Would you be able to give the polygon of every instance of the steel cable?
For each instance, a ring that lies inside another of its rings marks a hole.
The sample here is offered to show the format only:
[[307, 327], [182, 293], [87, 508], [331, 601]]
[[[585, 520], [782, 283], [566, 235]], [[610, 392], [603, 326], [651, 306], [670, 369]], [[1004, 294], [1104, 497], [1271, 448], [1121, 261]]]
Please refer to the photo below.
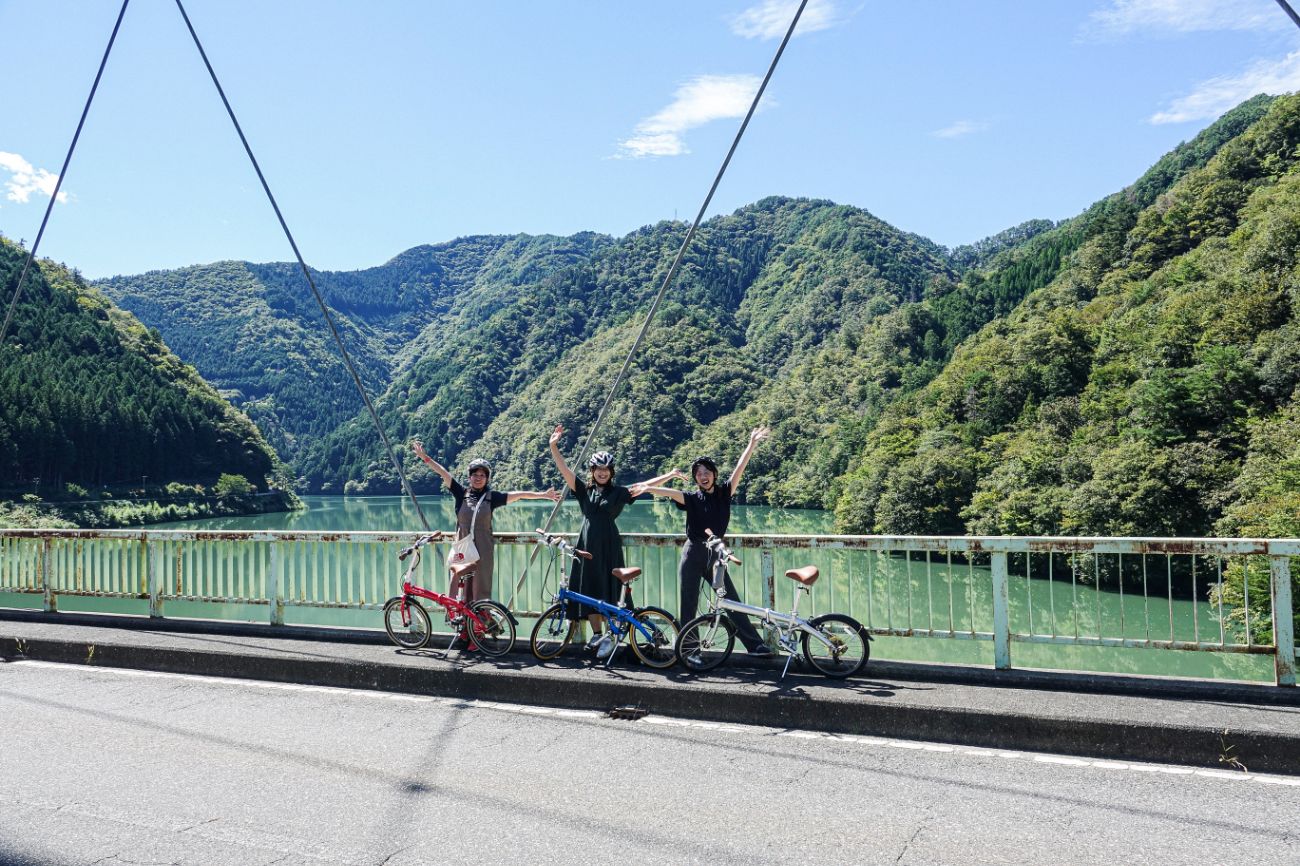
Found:
[[29, 252], [10, 300], [4, 321], [0, 328], [0, 347], [4, 343], [21, 291], [24, 280], [35, 257], [69, 166], [123, 19], [130, 0], [124, 0], [114, 26], [61, 169], [56, 179], [54, 188], [34, 242]]
[[[720, 183], [792, 35], [808, 1], [801, 0], [797, 9], [724, 159], [700, 208], [678, 251], [670, 269], [666, 275], [653, 301], [642, 326], [611, 388], [585, 441], [571, 464], [580, 468], [582, 458], [587, 454], [626, 375], [633, 359], [640, 347], [661, 302], [676, 275], [685, 254]], [[507, 607], [513, 611], [518, 592], [527, 577], [528, 571], [537, 555], [539, 547], [535, 545], [513, 590]], [[542, 528], [548, 532], [568, 493], [566, 485], [561, 499], [556, 503]]]
[[304, 260], [229, 102], [186, 11], [181, 0], [176, 0], [176, 4], [214, 84], [288, 241], [342, 356], [345, 364], [359, 392], [372, 419], [386, 451], [396, 470], [404, 490], [409, 497], [425, 530], [429, 532], [430, 526], [404, 472], [401, 463], [388, 438], [372, 401], [341, 338], [333, 318]]

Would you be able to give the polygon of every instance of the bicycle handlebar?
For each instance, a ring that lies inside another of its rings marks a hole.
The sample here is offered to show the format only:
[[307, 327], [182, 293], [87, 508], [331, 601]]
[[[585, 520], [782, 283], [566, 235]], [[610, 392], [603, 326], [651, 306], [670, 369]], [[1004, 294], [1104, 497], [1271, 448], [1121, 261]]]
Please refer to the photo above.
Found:
[[400, 551], [398, 555], [401, 562], [407, 559], [410, 555], [429, 543], [436, 542], [451, 534], [441, 531], [435, 531], [418, 538], [416, 542]]
[[726, 547], [722, 539], [714, 534], [711, 529], [706, 528], [705, 533], [707, 537], [706, 546], [714, 550], [720, 557], [733, 564], [738, 565], [742, 565], [742, 561], [734, 555], [730, 549]]
[[561, 536], [553, 534], [547, 534], [540, 528], [535, 531], [543, 537], [540, 543], [557, 549], [560, 553], [574, 559], [592, 560], [593, 556], [590, 552], [578, 549], [564, 540]]

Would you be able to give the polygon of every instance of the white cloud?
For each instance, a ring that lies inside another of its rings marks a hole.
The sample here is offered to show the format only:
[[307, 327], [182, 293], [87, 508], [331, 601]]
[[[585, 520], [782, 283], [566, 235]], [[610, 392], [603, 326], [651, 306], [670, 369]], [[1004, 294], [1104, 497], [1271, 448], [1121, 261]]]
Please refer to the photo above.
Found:
[[959, 138], [988, 129], [989, 124], [985, 122], [966, 120], [958, 120], [944, 128], [933, 131], [932, 136], [940, 138]]
[[[637, 158], [652, 156], [674, 156], [689, 153], [683, 137], [686, 131], [719, 119], [744, 117], [762, 80], [755, 75], [737, 75], [708, 75], [696, 77], [678, 88], [671, 103], [660, 111], [639, 123], [631, 137], [621, 142], [619, 156]], [[764, 99], [762, 107], [768, 106], [770, 100]]]
[[1108, 7], [1092, 13], [1084, 32], [1097, 37], [1117, 37], [1139, 32], [1187, 33], [1201, 31], [1244, 30], [1284, 28], [1292, 26], [1274, 0], [1112, 0]]
[[1241, 74], [1213, 78], [1202, 82], [1189, 94], [1174, 100], [1168, 107], [1149, 118], [1151, 124], [1176, 123], [1215, 118], [1246, 99], [1261, 93], [1277, 94], [1300, 90], [1300, 51], [1290, 53], [1283, 61], [1259, 61]]
[[[53, 194], [59, 176], [44, 169], [37, 169], [18, 154], [0, 151], [0, 171], [8, 172], [11, 176], [5, 181], [6, 199], [19, 203], [27, 203], [34, 192], [49, 196]], [[58, 198], [59, 203], [67, 203], [67, 193], [60, 191]]]
[[[784, 36], [799, 4], [799, 0], [763, 0], [763, 2], [748, 8], [731, 19], [732, 33], [745, 38], [776, 39]], [[838, 13], [833, 0], [809, 0], [796, 29], [796, 36], [827, 29], [836, 25], [842, 20]]]

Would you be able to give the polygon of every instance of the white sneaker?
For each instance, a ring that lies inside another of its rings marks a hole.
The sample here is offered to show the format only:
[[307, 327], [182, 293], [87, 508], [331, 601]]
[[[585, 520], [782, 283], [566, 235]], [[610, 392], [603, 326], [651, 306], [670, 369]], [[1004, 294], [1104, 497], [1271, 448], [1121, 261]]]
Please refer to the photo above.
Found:
[[614, 650], [616, 643], [612, 635], [607, 633], [602, 638], [599, 642], [596, 649], [596, 657], [600, 660], [606, 659]]
[[604, 632], [594, 633], [586, 645], [585, 649], [595, 649], [602, 641], [605, 637]]

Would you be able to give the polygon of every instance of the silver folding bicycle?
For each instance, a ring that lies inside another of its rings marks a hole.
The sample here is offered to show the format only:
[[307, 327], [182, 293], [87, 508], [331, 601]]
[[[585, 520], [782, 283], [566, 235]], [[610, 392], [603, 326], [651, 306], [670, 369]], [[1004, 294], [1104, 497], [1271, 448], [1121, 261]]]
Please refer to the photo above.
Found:
[[735, 643], [735, 626], [725, 612], [749, 615], [775, 630], [780, 651], [788, 655], [781, 677], [784, 677], [799, 650], [811, 666], [828, 677], [844, 678], [860, 672], [868, 661], [870, 636], [861, 624], [847, 615], [830, 612], [807, 621], [797, 615], [800, 601], [817, 581], [819, 574], [817, 566], [808, 566], [784, 572], [798, 585], [793, 608], [789, 614], [728, 599], [725, 587], [728, 563], [740, 565], [739, 560], [718, 536], [706, 530], [714, 597], [707, 612], [690, 621], [680, 631], [675, 647], [678, 660], [690, 671], [701, 672], [716, 668], [729, 657]]

